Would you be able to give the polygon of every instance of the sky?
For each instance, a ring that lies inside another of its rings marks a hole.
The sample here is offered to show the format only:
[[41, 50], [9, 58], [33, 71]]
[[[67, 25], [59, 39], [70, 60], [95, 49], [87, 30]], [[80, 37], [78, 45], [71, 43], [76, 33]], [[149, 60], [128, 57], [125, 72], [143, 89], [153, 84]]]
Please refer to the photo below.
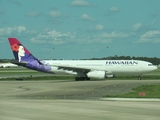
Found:
[[21, 41], [21, 42], [33, 55], [39, 59], [76, 59], [99, 58], [111, 56], [124, 56], [147, 57], [160, 57], [160, 6], [160, 0], [0, 0], [0, 59], [12, 59], [13, 57], [8, 41], [8, 37], [14, 37]]

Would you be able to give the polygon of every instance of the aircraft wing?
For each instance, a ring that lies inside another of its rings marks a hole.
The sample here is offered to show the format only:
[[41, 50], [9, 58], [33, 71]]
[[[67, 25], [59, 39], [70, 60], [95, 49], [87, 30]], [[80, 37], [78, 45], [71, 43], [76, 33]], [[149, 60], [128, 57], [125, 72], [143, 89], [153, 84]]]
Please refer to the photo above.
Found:
[[[72, 66], [58, 65], [53, 65], [51, 66], [58, 67], [58, 69], [66, 70], [76, 72], [87, 72], [88, 74], [88, 72], [96, 70], [99, 71], [99, 70], [102, 71], [102, 69], [97, 69], [99, 68], [95, 69], [91, 68], [86, 68], [78, 66]], [[108, 70], [109, 71], [104, 70], [107, 72], [112, 72]]]
[[53, 65], [51, 66], [58, 67], [58, 69], [66, 70], [76, 72], [88, 72], [93, 70], [94, 69], [81, 67], [76, 66], [72, 66], [58, 65]]

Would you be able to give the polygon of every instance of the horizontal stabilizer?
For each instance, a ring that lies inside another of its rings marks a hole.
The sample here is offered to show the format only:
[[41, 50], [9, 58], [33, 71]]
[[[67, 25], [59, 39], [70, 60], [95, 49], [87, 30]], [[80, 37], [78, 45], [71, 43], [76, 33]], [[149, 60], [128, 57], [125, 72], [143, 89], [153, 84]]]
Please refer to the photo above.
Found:
[[27, 63], [26, 62], [22, 62], [12, 61], [11, 63], [21, 66], [22, 66], [26, 67]]

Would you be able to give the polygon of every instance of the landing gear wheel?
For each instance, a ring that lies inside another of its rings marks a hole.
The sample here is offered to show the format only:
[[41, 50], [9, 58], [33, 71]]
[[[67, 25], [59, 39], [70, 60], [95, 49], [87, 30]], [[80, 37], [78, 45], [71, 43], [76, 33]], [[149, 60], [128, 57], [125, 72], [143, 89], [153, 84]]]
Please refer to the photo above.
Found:
[[138, 77], [138, 80], [142, 80], [142, 76], [140, 74]]
[[83, 81], [85, 80], [85, 77], [80, 77], [80, 80]]
[[80, 80], [79, 77], [75, 77], [75, 81], [79, 81]]
[[90, 80], [90, 78], [86, 77], [86, 80]]
[[86, 77], [75, 77], [75, 81], [79, 81], [90, 80], [90, 78]]

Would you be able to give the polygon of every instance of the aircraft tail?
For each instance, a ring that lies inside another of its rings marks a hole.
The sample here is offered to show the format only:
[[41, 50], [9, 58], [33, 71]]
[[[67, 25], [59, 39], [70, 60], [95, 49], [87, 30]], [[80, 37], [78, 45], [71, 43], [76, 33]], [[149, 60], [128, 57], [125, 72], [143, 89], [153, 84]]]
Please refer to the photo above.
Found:
[[15, 38], [8, 38], [10, 45], [12, 51], [15, 58], [15, 62], [24, 63], [26, 63], [33, 60], [39, 60], [35, 58], [22, 44]]
[[12, 63], [22, 66], [35, 70], [45, 72], [54, 73], [51, 70], [51, 66], [47, 66], [42, 63], [46, 61], [40, 61], [36, 58], [27, 50], [25, 46], [24, 46], [15, 38], [8, 38], [10, 45], [12, 51], [15, 58], [15, 61], [13, 62]]

